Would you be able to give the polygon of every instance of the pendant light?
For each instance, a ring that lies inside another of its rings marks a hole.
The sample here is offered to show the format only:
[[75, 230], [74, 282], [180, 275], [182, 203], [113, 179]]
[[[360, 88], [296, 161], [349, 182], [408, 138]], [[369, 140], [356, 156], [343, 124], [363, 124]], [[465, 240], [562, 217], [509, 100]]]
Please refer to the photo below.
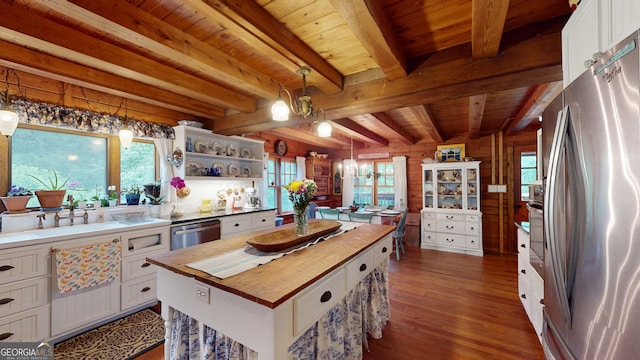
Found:
[[9, 73], [10, 69], [7, 68], [6, 79], [5, 77], [6, 85], [6, 89], [0, 103], [0, 133], [8, 137], [14, 134], [19, 122], [19, 118], [18, 114], [14, 109], [10, 107], [9, 92]]
[[123, 127], [120, 129], [119, 133], [119, 137], [121, 145], [126, 149], [127, 149], [131, 146], [133, 139], [133, 132], [129, 129], [128, 124], [129, 123], [127, 115], [127, 111], [126, 98], [125, 101], [125, 115], [123, 123]]

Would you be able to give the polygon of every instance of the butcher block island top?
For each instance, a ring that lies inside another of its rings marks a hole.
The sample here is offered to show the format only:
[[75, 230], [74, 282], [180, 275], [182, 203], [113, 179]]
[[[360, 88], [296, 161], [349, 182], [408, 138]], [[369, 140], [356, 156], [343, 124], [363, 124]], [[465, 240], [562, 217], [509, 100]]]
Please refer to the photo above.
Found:
[[[271, 308], [276, 307], [371, 246], [393, 231], [395, 227], [391, 225], [381, 225], [363, 224], [352, 230], [274, 260], [265, 264], [224, 279], [217, 278], [203, 271], [192, 268], [186, 264], [249, 246], [247, 242], [254, 238], [266, 235], [277, 239], [290, 237], [294, 230], [294, 224], [289, 224], [273, 229], [265, 230], [205, 243], [148, 257], [148, 262], [184, 276], [194, 278], [199, 281]], [[310, 219], [310, 231], [334, 226], [337, 221]]]

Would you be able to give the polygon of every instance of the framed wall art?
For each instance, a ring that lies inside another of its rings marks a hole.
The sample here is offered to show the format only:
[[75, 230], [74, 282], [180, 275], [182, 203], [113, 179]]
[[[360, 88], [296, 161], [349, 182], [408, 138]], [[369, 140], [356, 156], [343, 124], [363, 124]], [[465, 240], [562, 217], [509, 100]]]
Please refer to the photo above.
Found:
[[438, 160], [443, 162], [454, 161], [462, 161], [465, 157], [465, 144], [451, 144], [449, 145], [441, 145], [437, 146], [437, 152], [436, 152]]

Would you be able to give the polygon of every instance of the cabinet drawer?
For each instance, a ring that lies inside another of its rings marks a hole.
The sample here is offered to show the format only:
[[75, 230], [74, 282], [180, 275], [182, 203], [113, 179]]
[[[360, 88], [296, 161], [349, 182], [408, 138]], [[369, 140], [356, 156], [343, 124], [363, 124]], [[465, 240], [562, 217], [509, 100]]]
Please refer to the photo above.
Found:
[[433, 232], [424, 231], [423, 233], [422, 242], [424, 243], [431, 244], [435, 244], [436, 242], [436, 234], [437, 233]]
[[466, 234], [471, 235], [478, 235], [479, 233], [479, 224], [477, 223], [473, 223], [467, 222], [466, 225]]
[[479, 216], [475, 215], [466, 215], [466, 221], [469, 222], [479, 222]]
[[428, 219], [430, 220], [424, 220], [423, 223], [423, 230], [426, 231], [436, 231], [436, 224], [435, 220]]
[[41, 277], [39, 278], [11, 283], [6, 285], [0, 286], [0, 317], [37, 307], [46, 304], [48, 299], [48, 277]]
[[[223, 217], [221, 220], [221, 236], [223, 237], [238, 234], [245, 232], [250, 232], [252, 224], [251, 215], [232, 215], [234, 216]], [[275, 219], [274, 222], [275, 225]]]
[[435, 220], [436, 218], [436, 214], [432, 212], [423, 212], [422, 215], [423, 221], [426, 220]]
[[368, 249], [350, 261], [346, 267], [347, 275], [347, 289], [351, 289], [363, 278], [375, 268], [374, 262], [375, 256], [374, 257], [375, 247], [372, 249]]
[[476, 236], [466, 236], [466, 247], [470, 249], [479, 249], [480, 242], [478, 237]]
[[121, 296], [121, 309], [122, 311], [148, 302], [157, 300], [157, 284], [156, 273], [130, 281], [124, 282], [122, 283]]
[[50, 337], [49, 329], [50, 323], [50, 313], [48, 305], [44, 305], [37, 308], [25, 311], [4, 317], [0, 319], [0, 342], [37, 342]]
[[439, 232], [449, 233], [462, 234], [466, 234], [466, 223], [462, 222], [454, 221], [438, 221], [436, 225], [436, 231]]
[[374, 246], [374, 267], [381, 263], [384, 259], [389, 257], [392, 251], [393, 247], [393, 238], [391, 234], [389, 234], [375, 245]]
[[266, 229], [275, 227], [275, 214], [272, 212], [262, 212], [255, 214], [253, 214], [251, 218], [252, 230]]
[[466, 236], [464, 235], [456, 234], [438, 233], [436, 241], [438, 245], [442, 245], [451, 247], [455, 247], [466, 248]]
[[[136, 256], [129, 257], [122, 260], [122, 271], [121, 273], [122, 281], [126, 281], [146, 275], [156, 273], [156, 268], [152, 265], [146, 261], [146, 257], [155, 254], [154, 252], [149, 254], [144, 254]], [[162, 252], [155, 252], [160, 253]]]
[[345, 292], [345, 272], [344, 268], [340, 268], [334, 273], [329, 275], [325, 280], [321, 280], [317, 285], [313, 285], [298, 297], [294, 298], [293, 303], [294, 336], [296, 336], [304, 331], [325, 313], [343, 297]]
[[141, 230], [124, 233], [120, 236], [122, 243], [122, 256], [125, 257], [136, 254], [148, 254], [157, 250], [169, 251], [170, 247], [170, 234], [169, 226], [163, 226], [163, 227], [150, 230]]
[[10, 282], [45, 275], [49, 267], [49, 247], [40, 247], [26, 250], [23, 248], [19, 251], [3, 250], [0, 255], [0, 284], [4, 284]]
[[439, 213], [435, 216], [438, 221], [442, 220], [447, 221], [451, 221], [464, 222], [465, 220], [465, 216], [460, 214], [443, 214]]

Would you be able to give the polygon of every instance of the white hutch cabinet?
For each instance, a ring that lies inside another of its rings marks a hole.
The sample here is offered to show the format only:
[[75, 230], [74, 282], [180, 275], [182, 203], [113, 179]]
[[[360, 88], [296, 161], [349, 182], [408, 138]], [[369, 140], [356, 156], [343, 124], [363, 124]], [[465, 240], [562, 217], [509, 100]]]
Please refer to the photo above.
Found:
[[469, 162], [446, 162], [430, 164], [422, 164], [423, 202], [423, 209], [421, 210], [422, 226], [421, 248], [438, 250], [483, 256], [482, 239], [482, 214], [480, 210], [480, 186], [479, 161], [471, 161]]

